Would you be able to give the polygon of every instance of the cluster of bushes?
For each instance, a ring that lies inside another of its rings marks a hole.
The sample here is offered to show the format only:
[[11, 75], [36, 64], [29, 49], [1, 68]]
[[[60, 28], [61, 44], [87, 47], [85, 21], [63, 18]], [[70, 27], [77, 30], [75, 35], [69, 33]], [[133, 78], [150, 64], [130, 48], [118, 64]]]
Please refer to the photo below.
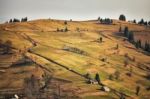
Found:
[[88, 55], [88, 53], [84, 51], [77, 48], [68, 46], [64, 46], [63, 49], [64, 50], [72, 52], [83, 55]]
[[28, 18], [26, 17], [24, 18], [20, 19], [22, 20], [16, 18], [12, 19], [9, 20], [9, 23], [18, 22], [27, 22], [28, 20]]
[[2, 53], [0, 53], [1, 54], [8, 54], [12, 53], [12, 42], [9, 40], [8, 40], [5, 42], [4, 43], [1, 39], [0, 42], [0, 49]]
[[108, 18], [103, 19], [99, 17], [98, 20], [101, 24], [112, 24], [113, 22], [113, 20]]
[[[124, 31], [124, 36], [128, 38], [129, 42], [133, 43], [136, 47], [137, 48], [141, 48], [146, 51], [149, 52], [150, 52], [150, 43], [147, 41], [146, 41], [144, 46], [142, 46], [141, 41], [142, 40], [139, 40], [135, 41], [134, 39], [134, 35], [133, 31], [129, 31], [127, 26], [126, 28], [125, 26]], [[120, 29], [119, 30], [120, 32]]]
[[57, 32], [68, 32], [68, 28], [66, 27], [63, 29], [61, 29], [57, 28]]

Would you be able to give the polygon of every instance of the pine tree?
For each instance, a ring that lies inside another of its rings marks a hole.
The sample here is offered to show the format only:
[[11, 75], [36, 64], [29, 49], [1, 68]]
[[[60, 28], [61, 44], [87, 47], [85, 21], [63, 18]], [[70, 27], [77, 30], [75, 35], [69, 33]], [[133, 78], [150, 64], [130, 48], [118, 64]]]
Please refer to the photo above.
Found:
[[130, 42], [134, 42], [134, 35], [132, 31], [131, 30], [128, 34], [128, 38]]
[[100, 21], [100, 17], [98, 17], [98, 21]]
[[134, 18], [133, 23], [137, 24], [136, 23], [136, 20]]
[[149, 51], [150, 47], [147, 41], [145, 43], [145, 49], [143, 50], [148, 51]]
[[128, 27], [125, 27], [124, 32], [124, 36], [127, 37], [128, 37], [128, 31], [129, 33]]
[[96, 73], [95, 78], [95, 79], [100, 85], [100, 78], [98, 73]]
[[120, 25], [119, 32], [122, 32], [122, 27]]

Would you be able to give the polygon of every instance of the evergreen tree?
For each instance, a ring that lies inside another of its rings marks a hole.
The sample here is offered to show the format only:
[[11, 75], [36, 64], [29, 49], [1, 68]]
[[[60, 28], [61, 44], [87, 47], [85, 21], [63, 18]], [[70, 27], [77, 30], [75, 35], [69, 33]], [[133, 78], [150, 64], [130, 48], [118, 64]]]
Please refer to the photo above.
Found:
[[134, 42], [134, 36], [132, 31], [131, 30], [128, 34], [128, 38], [130, 42]]
[[14, 18], [13, 22], [20, 22], [20, 20], [15, 18]]
[[127, 37], [128, 37], [128, 31], [129, 33], [128, 27], [125, 27], [124, 32], [124, 36]]
[[150, 20], [148, 23], [149, 27], [150, 25]]
[[144, 23], [144, 19], [141, 19], [139, 23], [137, 24], [143, 25]]
[[122, 14], [119, 16], [119, 20], [124, 21], [126, 21], [126, 19], [125, 15]]
[[64, 24], [67, 25], [67, 21], [64, 21]]
[[100, 78], [98, 73], [96, 73], [95, 78], [95, 79], [100, 85]]
[[136, 20], [134, 18], [133, 23], [137, 24], [136, 23]]
[[11, 18], [9, 21], [9, 23], [12, 23], [13, 22]]
[[120, 25], [119, 32], [122, 32], [122, 27]]
[[100, 21], [100, 17], [98, 17], [98, 21]]
[[136, 48], [141, 48], [142, 47], [141, 44], [141, 40], [138, 40], [135, 44]]
[[150, 50], [150, 46], [146, 40], [145, 45], [145, 49], [143, 50], [148, 51]]

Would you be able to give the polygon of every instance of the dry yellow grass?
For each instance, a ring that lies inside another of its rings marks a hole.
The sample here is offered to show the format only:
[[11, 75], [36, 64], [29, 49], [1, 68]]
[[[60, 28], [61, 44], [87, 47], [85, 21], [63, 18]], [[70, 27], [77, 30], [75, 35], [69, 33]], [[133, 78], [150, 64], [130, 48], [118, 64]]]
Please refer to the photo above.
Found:
[[[150, 81], [143, 77], [149, 73], [138, 68], [139, 62], [142, 64], [146, 64], [149, 68], [150, 57], [136, 50], [134, 46], [127, 41], [123, 41], [123, 37], [117, 35], [120, 25], [124, 28], [125, 26], [129, 26], [129, 30], [136, 31], [139, 33], [146, 31], [147, 38], [143, 38], [149, 40], [150, 34], [150, 28], [146, 28], [143, 26], [136, 25], [131, 23], [114, 20], [114, 25], [110, 25], [98, 24], [96, 20], [94, 21], [82, 21], [80, 22], [76, 21], [68, 22], [65, 26], [63, 20], [43, 20], [38, 20], [27, 22], [20, 23], [2, 24], [0, 26], [0, 35], [1, 35], [0, 39], [4, 40], [4, 41], [8, 40], [12, 40], [14, 48], [22, 49], [25, 47], [30, 47], [32, 43], [24, 39], [20, 36], [24, 33], [29, 36], [37, 42], [37, 46], [32, 49], [32, 51], [53, 60], [74, 70], [82, 74], [86, 74], [87, 72], [91, 73], [91, 74], [94, 79], [95, 73], [99, 73], [103, 83], [113, 88], [123, 92], [133, 97], [141, 99], [145, 97], [150, 96], [149, 92], [144, 89], [150, 86]], [[70, 85], [64, 85], [64, 89], [67, 86], [71, 86], [78, 87], [82, 89], [86, 88], [85, 94], [83, 95], [84, 97], [90, 95], [90, 93], [86, 93], [87, 90], [91, 91], [91, 96], [96, 94], [97, 98], [106, 94], [97, 93], [98, 87], [87, 85], [82, 77], [70, 72], [55, 64], [45, 60], [41, 57], [37, 57], [39, 62], [43, 64], [48, 64], [48, 68], [55, 70], [54, 74], [55, 76], [63, 79], [67, 79], [74, 82]], [[77, 48], [84, 51], [89, 54], [86, 56], [79, 54], [62, 50], [64, 46], [68, 46]], [[120, 81], [116, 80], [112, 81], [108, 79], [109, 75], [113, 73], [118, 70], [121, 74]], [[136, 61], [134, 62], [130, 61], [130, 64], [128, 67], [124, 67], [124, 60], [127, 59], [123, 56], [128, 53], [129, 57], [135, 57]], [[138, 84], [142, 87], [142, 91], [140, 96], [135, 96], [135, 89]], [[129, 66], [131, 65], [133, 68], [133, 76], [129, 77], [125, 74], [129, 72]], [[70, 30], [67, 32], [56, 32], [57, 28], [64, 29], [66, 27]], [[104, 38], [102, 43], [95, 42], [100, 37]], [[100, 61], [103, 57], [107, 57], [107, 62]], [[119, 44], [119, 50], [114, 49], [116, 46], [116, 44]], [[110, 97], [117, 97], [110, 94], [105, 95]], [[9, 72], [7, 77], [14, 78], [11, 76], [9, 76]], [[75, 30], [79, 27], [79, 31]], [[5, 83], [9, 81], [3, 80]], [[3, 84], [0, 85], [4, 86]]]

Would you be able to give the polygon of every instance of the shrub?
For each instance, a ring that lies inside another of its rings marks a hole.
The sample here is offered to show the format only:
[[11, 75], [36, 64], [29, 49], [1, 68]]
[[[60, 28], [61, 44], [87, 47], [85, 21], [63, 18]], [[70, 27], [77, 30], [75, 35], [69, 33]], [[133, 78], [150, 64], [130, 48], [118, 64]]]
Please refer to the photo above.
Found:
[[57, 30], [58, 33], [60, 31], [58, 27]]
[[67, 21], [64, 21], [64, 24], [67, 25]]
[[121, 72], [117, 71], [113, 74], [115, 75], [115, 79], [118, 80], [120, 77], [120, 73]]
[[4, 49], [5, 53], [5, 54], [9, 54], [10, 53], [12, 48], [11, 49], [12, 45], [12, 42], [9, 40], [8, 40], [4, 43], [4, 47], [5, 51]]
[[68, 30], [67, 26], [64, 31], [67, 32]]

